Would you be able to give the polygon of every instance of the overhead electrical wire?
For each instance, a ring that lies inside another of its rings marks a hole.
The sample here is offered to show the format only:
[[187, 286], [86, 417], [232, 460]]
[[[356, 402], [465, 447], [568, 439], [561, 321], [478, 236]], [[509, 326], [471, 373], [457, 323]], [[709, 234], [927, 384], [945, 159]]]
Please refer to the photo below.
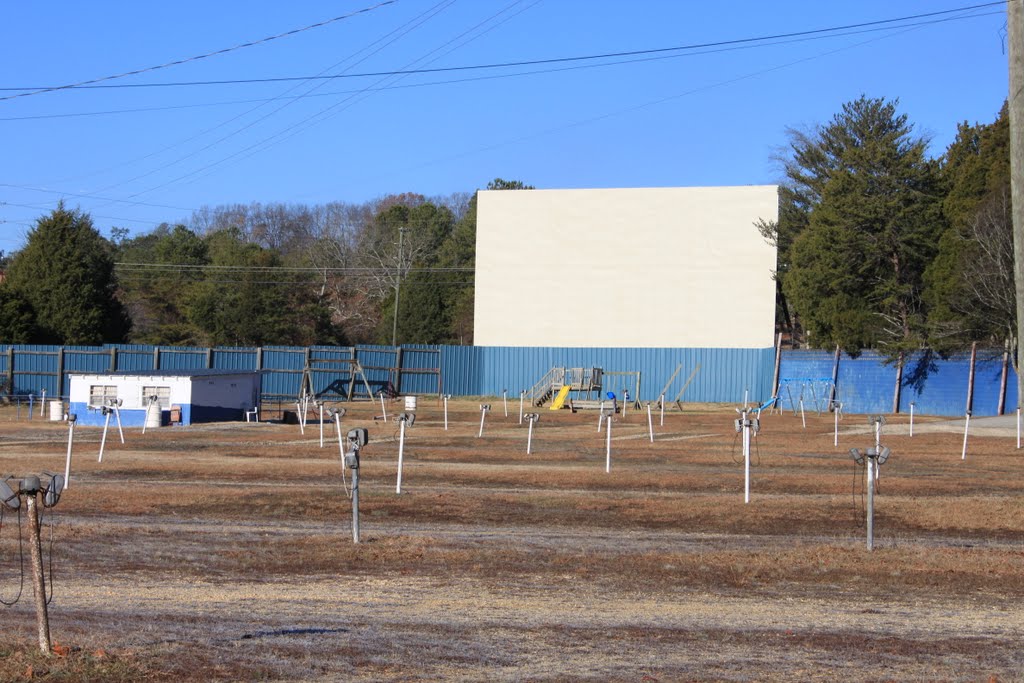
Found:
[[[361, 49], [328, 67], [324, 72], [337, 67], [379, 43], [383, 43], [348, 67], [354, 67], [407, 35], [454, 4], [456, 0], [442, 0], [399, 27]], [[280, 106], [250, 122], [205, 145], [163, 165], [124, 181], [107, 186], [98, 191], [106, 191], [144, 178], [183, 162], [249, 129], [276, 114], [325, 84], [320, 83], [312, 86], [306, 93], [294, 99], [287, 100]], [[128, 163], [136, 163], [152, 157], [190, 142], [255, 112], [266, 104], [284, 99], [283, 94], [261, 104], [188, 138], [136, 159]], [[301, 86], [293, 86], [284, 92], [290, 92]], [[131, 199], [144, 192], [128, 196]]]
[[495, 150], [512, 144], [516, 144], [540, 138], [552, 134], [641, 110], [694, 94], [715, 89], [767, 74], [869, 44], [880, 40], [912, 31], [928, 25], [995, 14], [995, 12], [916, 23], [908, 26], [889, 27], [886, 35], [862, 41], [755, 71], [724, 80], [697, 87], [653, 100], [607, 112], [581, 120], [577, 120], [474, 149], [461, 152], [407, 167], [401, 170], [422, 169], [433, 165], [452, 161], [485, 151]]
[[[476, 76], [472, 77], [362, 88], [285, 97], [260, 98], [199, 103], [53, 114], [0, 117], [0, 121], [19, 121], [87, 117], [169, 111], [278, 101], [284, 99], [301, 99], [407, 89], [413, 89], [557, 73], [568, 71], [592, 69], [704, 55], [813, 41], [883, 31], [892, 31], [898, 28], [909, 28], [981, 17], [1003, 13], [999, 11], [967, 15], [902, 25], [898, 27], [889, 26], [847, 31], [815, 36], [705, 50], [695, 52], [602, 62], [598, 64], [578, 64], [572, 66]], [[395, 71], [382, 73], [404, 74], [413, 72]]]
[[[273, 134], [218, 160], [158, 185], [132, 194], [129, 198], [137, 197], [185, 180], [196, 180], [209, 174], [215, 168], [222, 164], [240, 157], [243, 159], [279, 143], [321, 122], [338, 114], [366, 98], [368, 92], [365, 88], [338, 103], [328, 106], [298, 122], [290, 125]], [[515, 0], [503, 9], [435, 49], [408, 63], [413, 64], [421, 62], [431, 55], [447, 47], [525, 0]], [[505, 20], [468, 39], [444, 53], [435, 57], [430, 63], [442, 57], [487, 33], [509, 19]], [[399, 79], [405, 76], [385, 76], [377, 82], [385, 82], [389, 79]], [[520, 12], [539, 3], [541, 0], [536, 1]]]
[[228, 53], [294, 35], [373, 11], [387, 5], [393, 4], [399, 0], [383, 0], [375, 5], [359, 9], [352, 12], [300, 28], [226, 48], [145, 68], [133, 70], [113, 75], [96, 78], [65, 85], [34, 88], [0, 88], [0, 90], [27, 90], [31, 91], [9, 96], [0, 97], [0, 101], [8, 100], [51, 92], [90, 87], [94, 87], [98, 83], [127, 77], [155, 71]]
[[[264, 83], [296, 81], [326, 80], [437, 73], [519, 67], [637, 56], [729, 46], [788, 38], [803, 37], [824, 33], [830, 33], [860, 28], [874, 27], [998, 6], [1005, 6], [1005, 2], [1000, 1], [888, 19], [857, 23], [819, 29], [815, 29], [762, 36], [648, 49], [530, 60], [416, 69], [406, 69], [348, 74], [295, 76], [287, 77], [267, 77], [248, 79], [223, 79], [219, 80], [97, 85], [89, 85], [103, 79], [53, 88], [0, 87], [0, 91], [19, 90], [33, 90], [32, 94], [60, 89], [111, 88], [187, 87], [196, 86]], [[130, 75], [163, 67], [155, 67], [121, 75]], [[164, 66], [184, 63], [192, 60], [182, 60]], [[1, 101], [11, 97], [0, 97]]]
[[[959, 20], [983, 16], [988, 14], [979, 14], [951, 17], [947, 15], [1000, 6], [1003, 2], [990, 2], [951, 9], [896, 18], [853, 24], [842, 26], [781, 34], [756, 38], [749, 38], [698, 44], [694, 45], [623, 52], [607, 53], [600, 55], [586, 55], [582, 56], [557, 58], [549, 60], [535, 60], [486, 65], [472, 65], [460, 67], [450, 67], [434, 69], [407, 69], [390, 72], [375, 72], [390, 74], [385, 78], [403, 77], [417, 73], [425, 73], [443, 71], [494, 68], [502, 66], [522, 65], [592, 60], [620, 55], [624, 56], [633, 55], [652, 55], [644, 59], [631, 59], [613, 63], [618, 64], [674, 57], [678, 55], [658, 55], [658, 53], [688, 49], [692, 50], [703, 46], [734, 45], [733, 49], [756, 47], [761, 45], [739, 45], [743, 43], [751, 43], [787, 37], [792, 37], [787, 42], [795, 42], [793, 38], [803, 36], [802, 40], [815, 39], [837, 35], [847, 35], [851, 33], [841, 34], [836, 32], [861, 27], [858, 33], [871, 31], [905, 29], [909, 25], [891, 26], [899, 22], [904, 22], [915, 19], [944, 16], [944, 18], [918, 23], [913, 26], [919, 26], [925, 24]], [[318, 116], [345, 103], [339, 103], [273, 136], [241, 150], [226, 158], [156, 187], [141, 191], [127, 199], [98, 198], [102, 201], [108, 201], [149, 206], [162, 206], [134, 200], [139, 195], [185, 179], [192, 175], [200, 173], [239, 155], [255, 153], [257, 147], [268, 142], [272, 144], [275, 137], [279, 137], [303, 124], [314, 125], [320, 121], [309, 121]], [[460, 82], [468, 80], [481, 80], [495, 78], [502, 78], [520, 75], [530, 75], [534, 73], [547, 73], [551, 71], [581, 68], [593, 68], [611, 65], [608, 63], [594, 65], [575, 65], [558, 69], [509, 74], [490, 75], [468, 79], [460, 79], [453, 81], [445, 81], [441, 83]], [[628, 109], [592, 118], [582, 122], [577, 122], [571, 125], [579, 125], [629, 111], [639, 109], [669, 100], [707, 88], [700, 88], [675, 95], [652, 102], [644, 103]], [[414, 84], [398, 86], [393, 84], [382, 87], [371, 86], [355, 91], [354, 96], [361, 94], [400, 87], [421, 87], [434, 84]], [[808, 60], [803, 59], [780, 66], [760, 71], [755, 74], [750, 74], [708, 87], [715, 87], [779, 69]], [[58, 191], [35, 188], [25, 188], [35, 190], [86, 198], [96, 198], [91, 194], [62, 193]], [[189, 211], [194, 210], [181, 207], [162, 207]], [[528, 139], [551, 131], [546, 131], [539, 134], [518, 139]], [[830, 35], [818, 35], [812, 39], [813, 34], [824, 34], [830, 32]], [[315, 96], [325, 96], [329, 93], [322, 93]], [[313, 95], [307, 94], [298, 97], [307, 97]], [[562, 126], [554, 130], [559, 130], [568, 126]], [[201, 105], [181, 105], [185, 106], [203, 106]], [[453, 158], [471, 153], [467, 152]], [[9, 187], [20, 187], [8, 184]], [[501, 143], [497, 146], [508, 143]]]

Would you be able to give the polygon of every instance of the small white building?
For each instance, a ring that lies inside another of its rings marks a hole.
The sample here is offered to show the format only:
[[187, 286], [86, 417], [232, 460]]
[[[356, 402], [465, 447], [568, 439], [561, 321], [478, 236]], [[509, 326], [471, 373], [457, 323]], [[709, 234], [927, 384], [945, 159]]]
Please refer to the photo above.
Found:
[[126, 426], [143, 426], [146, 422], [147, 407], [155, 401], [160, 407], [162, 424], [168, 424], [173, 416], [183, 425], [204, 422], [228, 421], [245, 419], [245, 412], [257, 406], [261, 391], [261, 376], [259, 372], [233, 370], [199, 369], [189, 370], [133, 371], [92, 374], [70, 374], [70, 397], [69, 412], [76, 413], [79, 425], [103, 425], [105, 421], [101, 408], [116, 399], [122, 400], [119, 409], [122, 424]]

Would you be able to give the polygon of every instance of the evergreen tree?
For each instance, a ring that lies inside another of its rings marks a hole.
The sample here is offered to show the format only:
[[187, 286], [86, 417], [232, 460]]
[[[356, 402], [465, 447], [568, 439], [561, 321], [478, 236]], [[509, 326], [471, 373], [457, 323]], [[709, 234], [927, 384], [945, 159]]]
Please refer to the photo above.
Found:
[[939, 242], [939, 253], [926, 273], [927, 289], [924, 297], [928, 303], [932, 345], [939, 351], [951, 351], [969, 346], [972, 341], [983, 341], [996, 346], [1016, 336], [1016, 303], [1013, 269], [1013, 242], [1009, 195], [1010, 172], [1008, 111], [1005, 105], [992, 124], [960, 125], [956, 139], [947, 150], [944, 158], [943, 175], [948, 191], [942, 207], [949, 223]]
[[837, 345], [852, 352], [872, 346], [894, 357], [901, 352], [919, 347], [926, 341], [925, 314], [922, 303], [923, 273], [935, 254], [937, 240], [943, 228], [937, 165], [925, 157], [927, 141], [914, 135], [905, 115], [896, 112], [896, 103], [863, 97], [846, 105], [818, 134], [817, 143], [800, 151], [803, 199], [809, 204], [806, 226], [793, 238], [784, 290], [797, 312], [813, 346], [827, 348]]
[[67, 209], [61, 202], [50, 215], [40, 218], [29, 234], [25, 247], [15, 255], [6, 271], [7, 285], [16, 292], [30, 305], [36, 316], [35, 342], [67, 344], [98, 344], [124, 341], [130, 328], [130, 320], [116, 295], [118, 289], [110, 243], [99, 234], [88, 215]]

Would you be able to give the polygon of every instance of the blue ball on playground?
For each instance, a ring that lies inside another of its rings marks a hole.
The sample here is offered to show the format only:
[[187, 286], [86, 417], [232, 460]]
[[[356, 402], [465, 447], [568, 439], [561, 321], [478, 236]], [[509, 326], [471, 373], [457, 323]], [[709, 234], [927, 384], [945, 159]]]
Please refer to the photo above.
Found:
[[611, 400], [615, 400], [616, 396], [614, 392], [609, 391], [608, 393], [607, 391], [607, 399]]

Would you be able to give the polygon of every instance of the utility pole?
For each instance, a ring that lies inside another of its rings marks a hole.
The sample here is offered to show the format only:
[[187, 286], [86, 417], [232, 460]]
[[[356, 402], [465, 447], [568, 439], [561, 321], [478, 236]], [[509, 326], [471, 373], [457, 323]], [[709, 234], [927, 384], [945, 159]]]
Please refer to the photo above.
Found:
[[395, 305], [393, 319], [392, 347], [397, 345], [397, 330], [399, 306], [400, 288], [402, 273], [403, 249], [403, 239], [406, 228], [400, 226], [399, 231], [399, 252], [396, 277], [396, 282]]
[[1024, 372], [1020, 372], [1020, 365], [1024, 358], [1024, 11], [1023, 0], [1007, 0], [1009, 55], [1009, 118], [1010, 136], [1012, 223], [1014, 250], [1014, 272], [1016, 297], [1017, 347], [1018, 397], [1024, 396]]

